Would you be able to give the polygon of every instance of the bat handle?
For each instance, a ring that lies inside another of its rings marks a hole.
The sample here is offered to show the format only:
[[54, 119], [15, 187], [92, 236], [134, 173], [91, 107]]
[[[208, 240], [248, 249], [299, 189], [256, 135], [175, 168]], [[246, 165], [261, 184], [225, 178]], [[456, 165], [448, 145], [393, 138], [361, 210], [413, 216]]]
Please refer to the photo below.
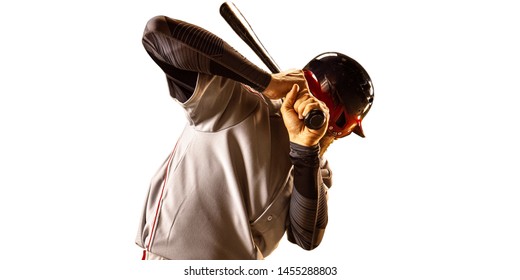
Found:
[[326, 120], [324, 112], [318, 109], [313, 109], [305, 116], [304, 121], [305, 124], [307, 128], [311, 129], [316, 130], [320, 129], [325, 123]]

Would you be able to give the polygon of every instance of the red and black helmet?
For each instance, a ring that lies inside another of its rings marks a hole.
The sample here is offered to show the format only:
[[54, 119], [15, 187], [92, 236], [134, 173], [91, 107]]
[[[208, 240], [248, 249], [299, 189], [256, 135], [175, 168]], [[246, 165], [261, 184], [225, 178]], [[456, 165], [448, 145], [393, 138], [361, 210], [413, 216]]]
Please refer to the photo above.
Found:
[[319, 55], [310, 61], [304, 68], [307, 81], [314, 79], [317, 83], [309, 83], [309, 88], [313, 95], [327, 105], [330, 115], [328, 132], [337, 138], [345, 137], [352, 132], [362, 137], [365, 137], [362, 129], [361, 122], [370, 109], [372, 105], [374, 97], [374, 92], [371, 79], [363, 67], [353, 59], [343, 54], [336, 52], [328, 52]]

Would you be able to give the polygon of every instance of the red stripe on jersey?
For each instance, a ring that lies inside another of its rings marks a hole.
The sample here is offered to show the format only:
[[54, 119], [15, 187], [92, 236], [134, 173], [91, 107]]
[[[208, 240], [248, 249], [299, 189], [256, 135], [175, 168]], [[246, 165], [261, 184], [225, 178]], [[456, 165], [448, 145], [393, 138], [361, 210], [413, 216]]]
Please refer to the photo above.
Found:
[[173, 158], [173, 156], [176, 150], [177, 144], [176, 144], [172, 152], [169, 157], [166, 167], [165, 173], [163, 177], [163, 180], [161, 190], [161, 194], [158, 202], [154, 219], [151, 230], [149, 239], [148, 244], [146, 247], [147, 250], [150, 250], [151, 245], [153, 238], [154, 240], [155, 235], [157, 219], [158, 219], [159, 210], [162, 204], [163, 195], [166, 184], [167, 179], [168, 179], [171, 162]]

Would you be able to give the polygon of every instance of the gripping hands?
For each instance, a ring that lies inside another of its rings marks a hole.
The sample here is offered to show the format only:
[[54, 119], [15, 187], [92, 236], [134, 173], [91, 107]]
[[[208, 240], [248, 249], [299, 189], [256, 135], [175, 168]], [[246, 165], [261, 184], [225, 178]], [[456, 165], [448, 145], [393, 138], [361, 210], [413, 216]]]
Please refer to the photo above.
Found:
[[[297, 144], [305, 146], [313, 146], [319, 143], [320, 139], [325, 135], [328, 125], [329, 113], [328, 109], [324, 103], [317, 99], [310, 93], [304, 74], [302, 70], [292, 70], [284, 72], [273, 74], [269, 85], [263, 93], [270, 99], [275, 99], [284, 98], [281, 111], [284, 122], [289, 134], [290, 141]], [[325, 124], [317, 129], [311, 129], [306, 127], [304, 119], [311, 111], [316, 109], [321, 110], [324, 114], [326, 118]]]

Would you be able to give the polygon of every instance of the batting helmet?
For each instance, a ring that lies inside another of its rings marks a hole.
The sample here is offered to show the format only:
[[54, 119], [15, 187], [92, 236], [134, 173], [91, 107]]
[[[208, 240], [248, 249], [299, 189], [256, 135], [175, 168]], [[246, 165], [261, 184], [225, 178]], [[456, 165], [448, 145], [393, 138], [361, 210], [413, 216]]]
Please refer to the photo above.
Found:
[[343, 54], [336, 52], [328, 52], [319, 55], [311, 60], [304, 68], [307, 81], [314, 79], [316, 83], [308, 83], [310, 89], [314, 96], [325, 103], [329, 110], [330, 117], [328, 130], [334, 137], [339, 138], [347, 136], [352, 132], [362, 137], [365, 137], [361, 124], [361, 122], [370, 109], [372, 105], [374, 97], [374, 92], [371, 79], [363, 67], [353, 59]]

